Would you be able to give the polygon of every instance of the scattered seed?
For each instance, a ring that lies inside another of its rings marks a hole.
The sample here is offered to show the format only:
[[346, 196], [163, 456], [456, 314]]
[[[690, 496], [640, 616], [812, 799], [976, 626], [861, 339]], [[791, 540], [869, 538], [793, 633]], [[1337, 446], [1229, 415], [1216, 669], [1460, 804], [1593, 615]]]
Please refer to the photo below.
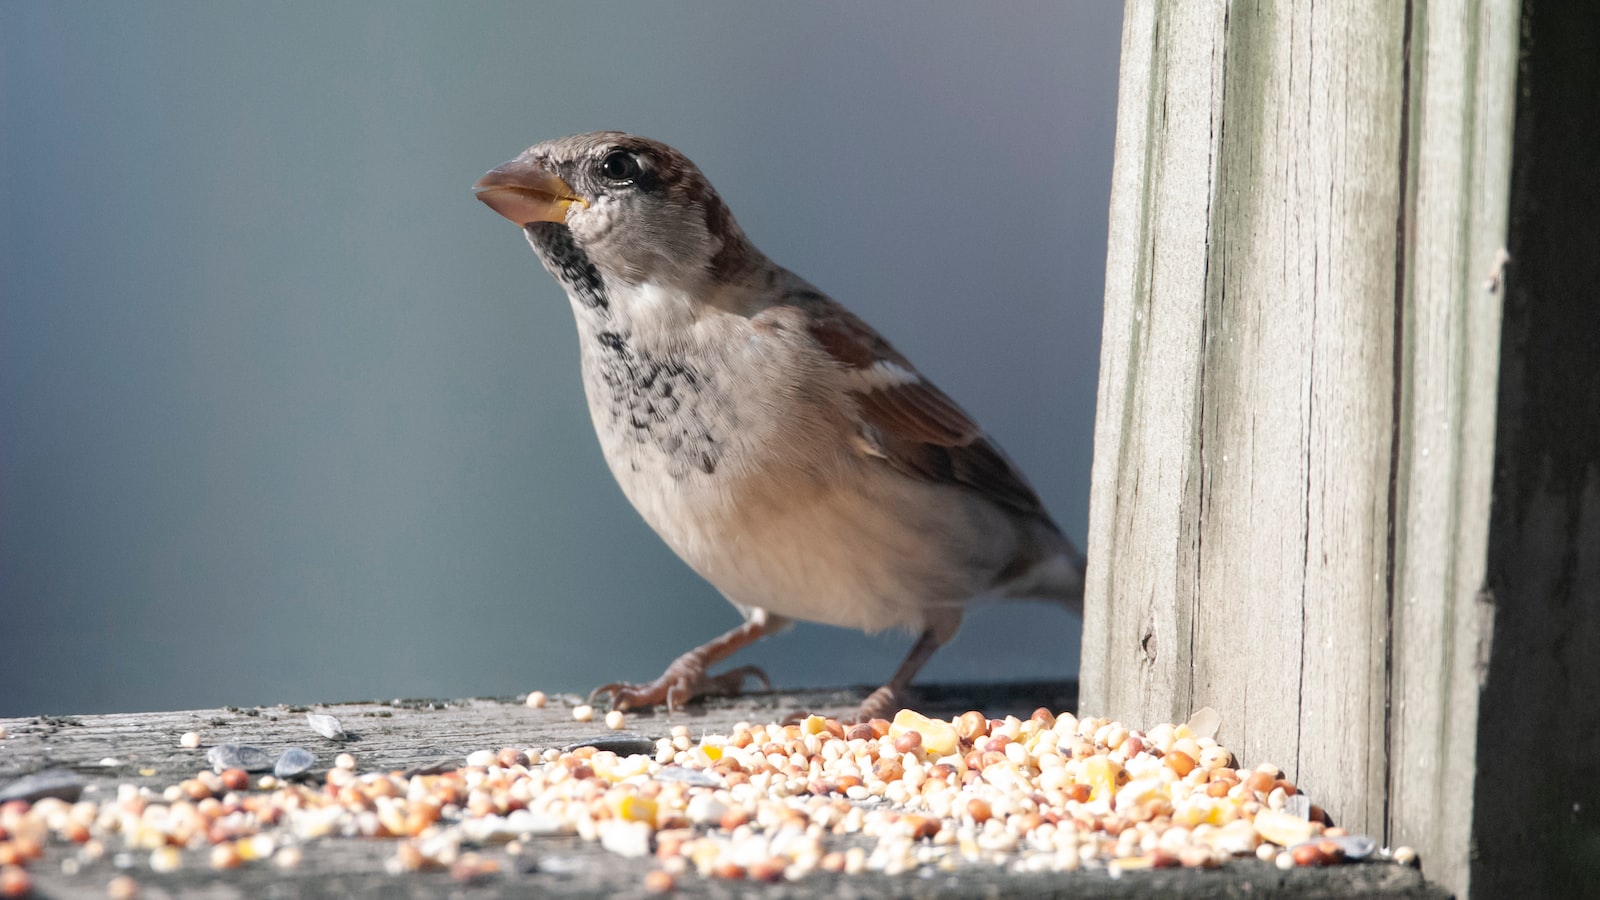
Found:
[[180, 738], [180, 746], [185, 749], [197, 749], [200, 745], [201, 740], [200, 735], [196, 732], [191, 731], [183, 734]]
[[110, 900], [136, 900], [140, 893], [140, 889], [137, 881], [128, 875], [120, 875], [111, 879], [107, 886], [107, 893]]
[[207, 760], [214, 772], [219, 773], [226, 769], [241, 769], [247, 772], [259, 772], [272, 771], [275, 759], [263, 749], [248, 745], [225, 743], [211, 747], [207, 752]]
[[20, 898], [29, 895], [33, 889], [32, 879], [27, 870], [18, 865], [11, 864], [0, 867], [0, 897], [9, 898]]
[[152, 871], [165, 874], [177, 871], [182, 867], [182, 855], [177, 847], [165, 846], [154, 850], [150, 855], [149, 864]]
[[211, 868], [217, 870], [223, 870], [236, 868], [241, 865], [243, 861], [237, 848], [232, 842], [214, 845], [211, 849], [209, 860]]
[[327, 714], [307, 712], [307, 720], [310, 728], [319, 735], [330, 740], [339, 741], [346, 741], [348, 736], [341, 723], [336, 717]]
[[629, 821], [621, 819], [607, 819], [598, 823], [597, 830], [598, 839], [604, 848], [625, 857], [642, 857], [648, 855], [653, 828], [646, 821]]
[[1307, 842], [1294, 847], [1288, 852], [1296, 866], [1309, 866], [1322, 865], [1326, 861], [1321, 851], [1319, 844], [1314, 842]]
[[487, 858], [477, 853], [464, 853], [450, 867], [450, 875], [454, 881], [465, 884], [480, 884], [501, 871], [500, 860]]
[[[526, 865], [514, 851], [532, 835], [574, 835], [626, 856], [654, 856], [660, 866], [651, 880], [674, 890], [685, 873], [760, 881], [801, 880], [813, 871], [933, 874], [983, 860], [1027, 871], [1064, 871], [1089, 866], [1111, 872], [1170, 866], [1209, 868], [1250, 853], [1279, 866], [1328, 865], [1373, 855], [1373, 839], [1331, 828], [1275, 766], [1235, 771], [1229, 751], [1185, 726], [1162, 725], [1144, 733], [1116, 722], [1039, 710], [1027, 719], [989, 719], [976, 711], [945, 721], [907, 711], [851, 728], [819, 715], [788, 724], [738, 724], [728, 735], [695, 735], [682, 724], [660, 739], [615, 732], [557, 749], [506, 747], [404, 772], [359, 772], [346, 752], [316, 785], [268, 775], [253, 794], [243, 765], [203, 772], [163, 789], [122, 785], [114, 800], [13, 802], [0, 810], [9, 834], [0, 843], [0, 864], [35, 860], [50, 837], [80, 845], [74, 864], [96, 860], [111, 836], [149, 854], [150, 869], [170, 872], [184, 865], [180, 846], [204, 851], [211, 866], [224, 869], [270, 859], [278, 866], [297, 866], [316, 838], [339, 835], [397, 839], [389, 871], [445, 870], [465, 884]], [[138, 865], [131, 852], [114, 860], [121, 869]], [[559, 861], [541, 857], [539, 868], [555, 872]], [[505, 843], [511, 856], [481, 849]], [[1394, 857], [1415, 859], [1415, 852], [1402, 847]]]
[[305, 774], [316, 764], [316, 756], [304, 748], [292, 747], [285, 750], [279, 757], [274, 765], [273, 773], [276, 778], [289, 779]]
[[[914, 740], [916, 746], [922, 747], [930, 756], [945, 756], [958, 750], [960, 739], [957, 728], [952, 723], [931, 719], [908, 709], [903, 709], [896, 716], [888, 731], [891, 740]], [[914, 732], [918, 737], [912, 739], [907, 736]]]
[[1175, 750], [1164, 757], [1164, 764], [1181, 778], [1186, 776], [1194, 769], [1196, 762], [1192, 757], [1181, 751]]
[[769, 858], [755, 861], [746, 868], [746, 876], [752, 880], [772, 883], [782, 880], [786, 866], [785, 861], [780, 858], [769, 857]]
[[258, 834], [251, 837], [240, 839], [235, 843], [242, 861], [251, 861], [272, 858], [277, 848], [276, 841], [268, 834]]
[[45, 769], [19, 778], [0, 789], [0, 803], [15, 801], [34, 803], [47, 798], [56, 798], [70, 803], [77, 801], [83, 790], [84, 782], [79, 776], [67, 769]]
[[1377, 850], [1377, 843], [1375, 839], [1366, 835], [1350, 835], [1342, 833], [1338, 835], [1327, 835], [1326, 840], [1336, 843], [1339, 847], [1343, 857], [1353, 861], [1368, 859]]
[[653, 777], [658, 781], [665, 782], [677, 782], [699, 787], [722, 787], [722, 781], [703, 770], [674, 765], [664, 766], [654, 773]]
[[1288, 847], [1303, 843], [1311, 838], [1318, 827], [1306, 820], [1270, 808], [1261, 810], [1254, 816], [1254, 825], [1257, 832], [1264, 839], [1280, 846]]
[[1184, 726], [1198, 738], [1214, 738], [1221, 723], [1221, 714], [1213, 708], [1208, 706], [1196, 711]]
[[1287, 815], [1293, 818], [1308, 821], [1305, 817], [1295, 815], [1285, 809], [1288, 796], [1281, 787], [1274, 787], [1267, 797], [1267, 804], [1270, 810], [1283, 812]]
[[[845, 737], [846, 740], [870, 740], [875, 739], [876, 735], [871, 725], [866, 723], [859, 723], [852, 726], [846, 730]], [[842, 866], [842, 854], [839, 858]]]
[[921, 747], [923, 740], [920, 732], [913, 730], [904, 732], [894, 739], [893, 746], [895, 751], [902, 754], [915, 751]]
[[581, 704], [574, 707], [572, 711], [572, 715], [575, 720], [581, 722], [587, 722], [593, 720], [595, 711], [593, 707], [588, 704]]
[[548, 702], [548, 696], [542, 691], [531, 691], [526, 697], [525, 704], [531, 708], [544, 708]]
[[615, 731], [623, 729], [626, 723], [626, 718], [623, 711], [614, 709], [607, 712], [605, 716], [605, 723], [607, 727]]
[[976, 711], [968, 711], [957, 718], [954, 724], [960, 738], [968, 743], [972, 743], [988, 734], [988, 718]]

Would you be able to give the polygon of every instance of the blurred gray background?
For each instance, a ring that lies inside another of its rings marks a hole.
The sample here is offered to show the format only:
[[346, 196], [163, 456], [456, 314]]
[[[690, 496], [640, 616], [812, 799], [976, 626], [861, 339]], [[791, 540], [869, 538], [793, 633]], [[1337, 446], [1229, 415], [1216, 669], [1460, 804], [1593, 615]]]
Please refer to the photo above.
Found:
[[[208, 3], [0, 3], [0, 716], [582, 689], [612, 679], [648, 680], [679, 652], [737, 623], [733, 609], [673, 556], [635, 515], [604, 468], [582, 401], [571, 310], [515, 229], [471, 197], [478, 175], [543, 138], [608, 127], [675, 144], [706, 172], [760, 248], [864, 315], [988, 427], [1029, 476], [1070, 536], [1085, 534], [1121, 4], [740, 3]], [[1080, 621], [1053, 606], [1014, 604], [981, 608], [924, 672], [924, 682], [1070, 676], [1077, 670]], [[779, 685], [882, 683], [911, 641], [804, 625], [734, 658], [763, 665]]]

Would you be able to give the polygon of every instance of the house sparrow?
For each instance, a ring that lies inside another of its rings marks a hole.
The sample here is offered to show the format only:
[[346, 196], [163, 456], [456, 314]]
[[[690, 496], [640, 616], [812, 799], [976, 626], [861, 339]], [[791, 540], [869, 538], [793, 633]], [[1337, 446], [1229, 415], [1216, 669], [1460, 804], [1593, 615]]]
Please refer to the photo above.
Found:
[[861, 707], [862, 719], [886, 716], [902, 707], [911, 680], [935, 650], [956, 634], [966, 604], [983, 595], [1053, 599], [1082, 612], [1083, 559], [1050, 518], [1031, 486], [977, 424], [871, 327], [812, 285], [768, 259], [750, 242], [706, 177], [682, 154], [660, 143], [619, 132], [595, 132], [539, 143], [475, 183], [476, 197], [521, 228], [544, 266], [566, 290], [578, 323], [583, 381], [595, 429], [610, 469], [633, 506], [677, 554], [742, 612], [744, 624], [680, 656], [654, 682], [597, 687], [618, 708], [680, 704], [700, 694], [735, 691], [753, 667], [711, 676], [707, 668], [748, 644], [802, 620], [874, 631], [899, 626], [921, 634], [903, 664]]

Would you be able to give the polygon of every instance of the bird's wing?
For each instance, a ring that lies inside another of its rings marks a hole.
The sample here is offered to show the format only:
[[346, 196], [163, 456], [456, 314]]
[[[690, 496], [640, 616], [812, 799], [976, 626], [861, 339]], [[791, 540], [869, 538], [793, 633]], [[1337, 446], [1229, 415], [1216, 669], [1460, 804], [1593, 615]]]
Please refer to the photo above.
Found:
[[1047, 522], [1051, 521], [1040, 500], [1017, 469], [956, 403], [919, 373], [910, 362], [862, 320], [837, 305], [825, 315], [810, 319], [809, 330], [819, 345], [848, 371], [850, 392], [854, 398], [863, 433], [874, 453], [903, 473], [934, 482], [964, 485], [1015, 511]]

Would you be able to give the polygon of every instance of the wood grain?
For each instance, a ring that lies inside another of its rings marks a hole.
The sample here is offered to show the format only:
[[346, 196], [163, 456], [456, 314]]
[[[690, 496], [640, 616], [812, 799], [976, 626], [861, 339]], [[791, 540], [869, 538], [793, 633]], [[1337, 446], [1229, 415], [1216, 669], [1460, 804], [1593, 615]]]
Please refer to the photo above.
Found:
[[1467, 889], [1478, 662], [1489, 636], [1481, 602], [1492, 468], [1500, 297], [1486, 287], [1504, 240], [1516, 39], [1515, 2], [1354, 4], [1131, 2], [1125, 21], [1091, 509], [1083, 679], [1084, 710], [1142, 723], [1182, 719], [1207, 704], [1223, 715], [1219, 739], [1250, 761], [1278, 761], [1343, 824], [1418, 846], [1450, 887]]

